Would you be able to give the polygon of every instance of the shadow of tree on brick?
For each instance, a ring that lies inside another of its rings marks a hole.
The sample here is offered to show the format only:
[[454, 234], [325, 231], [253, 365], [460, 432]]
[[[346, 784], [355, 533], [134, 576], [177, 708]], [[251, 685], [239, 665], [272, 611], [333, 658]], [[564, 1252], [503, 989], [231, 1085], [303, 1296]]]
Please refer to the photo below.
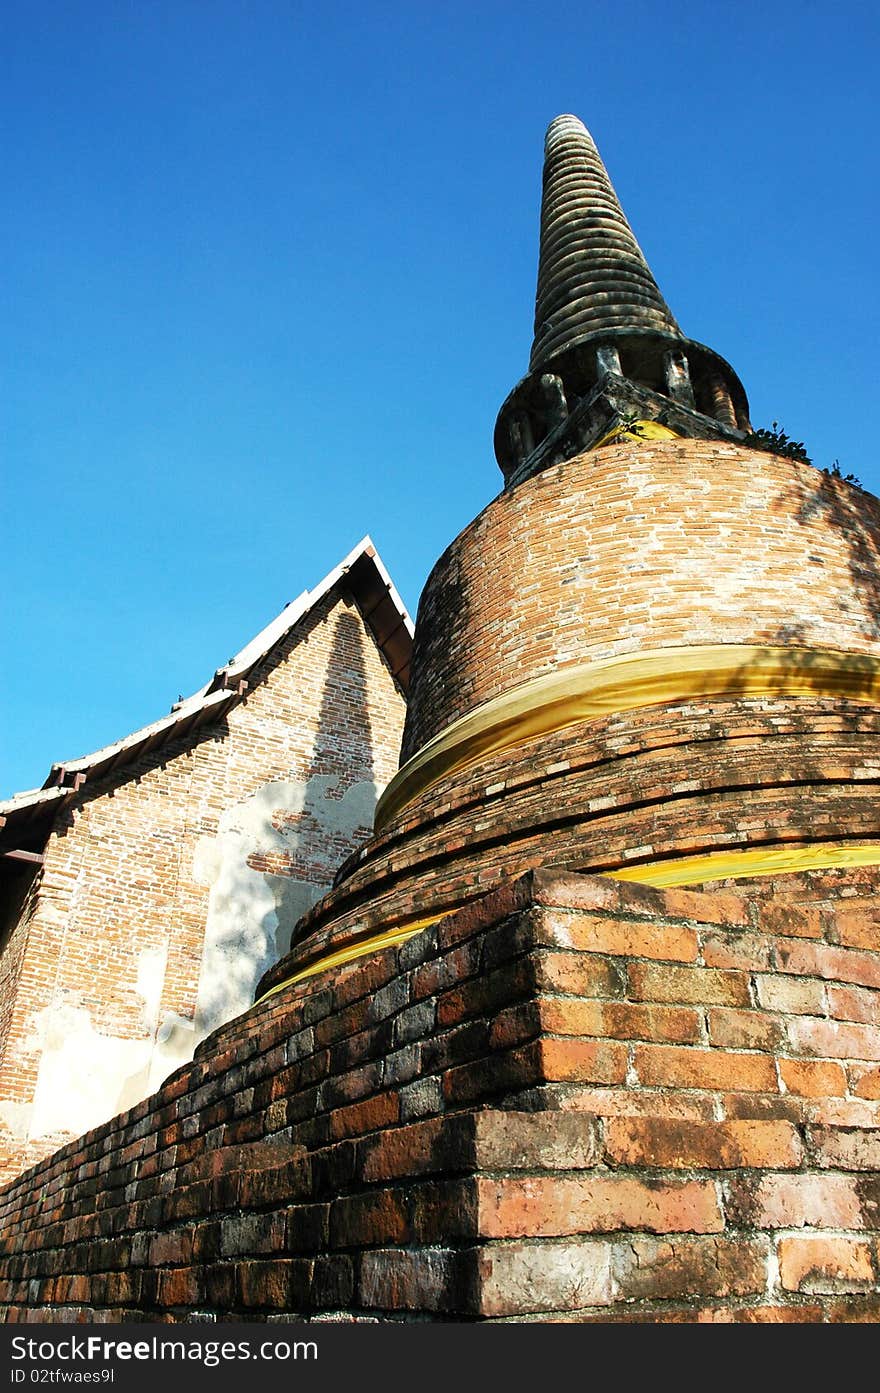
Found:
[[[858, 652], [842, 642], [823, 642], [810, 602], [811, 571], [804, 570], [802, 608], [788, 620], [756, 631], [754, 641], [760, 648], [756, 657], [725, 673], [721, 688], [709, 673], [701, 696], [708, 701], [742, 703], [744, 712], [760, 710], [776, 700], [808, 708], [819, 723], [833, 714], [839, 720], [838, 739], [831, 756], [826, 746], [815, 748], [804, 736], [796, 770], [780, 762], [779, 781], [784, 784], [831, 788], [841, 780], [841, 751], [856, 764], [876, 752], [878, 655], [875, 641], [880, 638], [880, 503], [860, 487], [805, 465], [792, 470], [791, 483], [777, 493], [771, 509], [807, 528], [820, 527], [844, 543], [839, 553], [849, 573], [849, 590], [842, 588], [836, 597], [840, 619], [856, 640], [870, 644], [874, 652]], [[862, 842], [875, 835], [862, 809], [862, 821], [822, 823], [819, 803], [815, 804], [815, 840]], [[757, 841], [752, 833], [743, 836], [743, 843], [773, 847], [802, 841], [803, 829], [793, 834], [784, 819], [774, 833], [768, 829]], [[864, 805], [879, 782], [862, 769], [856, 787]], [[786, 649], [785, 664], [776, 669], [763, 650], [774, 647]], [[792, 556], [792, 565], [817, 559], [808, 553], [802, 557]], [[744, 786], [741, 792], [745, 808], [753, 791]], [[722, 877], [710, 884], [736, 884]], [[837, 768], [828, 776], [824, 767], [830, 763]], [[828, 594], [822, 599], [827, 614]]]
[[[848, 603], [845, 594], [838, 597], [842, 619], [867, 639], [880, 639], [880, 502], [861, 488], [807, 466], [799, 469], [790, 487], [779, 493], [775, 501], [781, 512], [806, 528], [818, 519], [843, 539], [852, 592], [858, 603], [858, 610]], [[811, 618], [793, 614], [791, 619], [757, 633], [754, 641], [762, 647], [775, 646], [790, 648], [786, 673], [765, 675], [766, 693], [773, 695], [775, 685], [782, 696], [791, 674], [809, 690], [814, 674], [816, 693], [828, 695], [828, 649], [845, 654], [847, 672], [846, 690], [851, 700], [871, 699], [876, 679], [878, 655], [843, 649], [837, 644], [817, 643], [816, 625]], [[744, 663], [726, 678], [726, 693], [733, 697], [748, 697], [752, 676], [764, 660]], [[804, 577], [804, 609], [809, 607], [810, 578]]]
[[369, 707], [368, 680], [364, 655], [364, 630], [353, 612], [339, 614], [334, 631], [334, 645], [325, 675], [321, 710], [316, 732], [307, 790], [301, 812], [285, 821], [299, 836], [283, 875], [291, 882], [310, 886], [310, 901], [301, 908], [294, 887], [282, 889], [279, 904], [280, 953], [286, 951], [298, 920], [332, 884], [339, 867], [364, 844], [372, 833], [374, 812], [382, 786], [378, 783]]
[[[843, 540], [853, 596], [859, 605], [856, 610], [844, 594], [838, 597], [842, 619], [868, 639], [880, 639], [880, 502], [862, 488], [808, 466], [799, 469], [790, 486], [777, 496], [781, 510], [805, 528], [820, 520]], [[809, 617], [795, 616], [760, 636], [763, 643], [789, 648], [787, 671], [809, 690], [815, 677], [815, 694], [828, 696], [828, 660], [821, 648], [838, 646], [817, 644], [815, 625]], [[877, 669], [877, 654], [845, 650], [846, 682], [840, 701], [873, 701]], [[730, 690], [733, 696], [748, 696], [749, 680], [757, 664], [745, 663], [731, 679]], [[804, 607], [809, 607], [809, 577], [804, 580]], [[779, 694], [783, 695], [787, 676], [778, 675]], [[768, 693], [773, 694], [774, 678], [768, 677]]]
[[880, 506], [877, 499], [860, 487], [820, 471], [802, 470], [790, 491], [782, 494], [780, 502], [795, 504], [794, 516], [801, 525], [808, 525], [819, 519], [840, 536], [845, 543], [848, 565], [853, 591], [861, 603], [862, 616], [847, 616], [864, 625], [866, 633], [873, 638], [880, 638]]
[[[470, 703], [475, 674], [468, 645], [460, 640], [468, 633], [471, 622], [470, 591], [462, 567], [461, 551], [454, 542], [436, 562], [425, 583], [419, 604], [413, 641], [412, 670], [419, 672], [420, 679], [417, 690], [408, 704], [402, 744], [401, 763], [419, 749], [435, 732], [433, 722], [438, 706], [447, 711], [465, 711]], [[458, 661], [452, 665], [448, 661], [448, 651], [457, 651]], [[468, 532], [479, 523], [479, 518], [469, 527]]]
[[[268, 781], [248, 799], [223, 813], [218, 831], [219, 867], [212, 887], [196, 1018], [196, 1036], [202, 1038], [230, 1017], [250, 1007], [259, 978], [288, 950], [296, 924], [329, 887], [339, 864], [369, 837], [379, 792], [371, 721], [363, 623], [353, 609], [338, 608], [338, 594], [315, 622], [333, 624], [332, 644], [323, 677], [321, 705], [306, 761], [292, 749], [290, 774]], [[300, 631], [291, 641], [303, 642]]]

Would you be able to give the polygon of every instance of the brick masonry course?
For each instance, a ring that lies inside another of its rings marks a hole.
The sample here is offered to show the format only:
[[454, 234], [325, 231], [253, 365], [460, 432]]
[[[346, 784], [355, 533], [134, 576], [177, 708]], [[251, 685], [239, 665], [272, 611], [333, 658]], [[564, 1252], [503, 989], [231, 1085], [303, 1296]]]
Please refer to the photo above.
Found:
[[[845, 1321], [879, 1318], [877, 1236], [880, 1225], [880, 1104], [856, 1091], [871, 1063], [868, 1036], [846, 1036], [863, 1055], [818, 1058], [798, 1028], [805, 1019], [831, 1026], [830, 976], [788, 973], [790, 947], [807, 943], [817, 951], [809, 966], [848, 971], [847, 951], [862, 964], [880, 960], [880, 945], [843, 948], [834, 905], [841, 905], [852, 938], [854, 888], [868, 924], [877, 906], [866, 877], [798, 877], [789, 902], [720, 886], [715, 892], [659, 891], [598, 878], [542, 872], [512, 882], [400, 946], [325, 972], [286, 989], [214, 1033], [157, 1094], [59, 1151], [3, 1191], [0, 1299], [5, 1320], [189, 1320], [197, 1317], [480, 1320]], [[726, 1043], [711, 1026], [719, 1009], [763, 1022], [750, 1047]], [[768, 984], [805, 980], [821, 986], [814, 1016], [795, 1011]], [[839, 1093], [807, 1087], [794, 1067], [830, 1070]], [[670, 1012], [684, 1013], [686, 1041], [655, 1038]]]
[[[838, 649], [880, 656], [875, 613], [879, 577], [874, 559], [880, 552], [880, 505], [874, 497], [801, 463], [730, 444], [692, 439], [606, 446], [558, 464], [493, 500], [442, 554], [427, 581], [419, 606], [403, 757], [408, 758], [447, 724], [519, 683], [577, 663], [641, 649], [710, 643], [777, 644]], [[803, 602], [806, 577], [811, 598], [807, 613]]]
[[502, 879], [544, 866], [602, 871], [673, 857], [746, 847], [810, 844], [844, 840], [880, 841], [877, 788], [880, 777], [880, 714], [855, 703], [802, 697], [690, 702], [621, 713], [546, 736], [474, 765], [430, 788], [341, 868], [335, 887], [303, 918], [294, 941], [307, 953], [347, 941], [352, 924], [374, 928], [450, 908], [483, 894]]
[[119, 770], [85, 784], [56, 822], [46, 845], [44, 865], [9, 930], [0, 977], [0, 1175], [7, 1179], [70, 1137], [150, 1093], [216, 1024], [250, 1005], [260, 972], [287, 950], [291, 924], [331, 883], [336, 864], [369, 836], [375, 799], [396, 769], [405, 703], [351, 595], [338, 585], [293, 628], [250, 675], [248, 692], [225, 716]]
[[[873, 661], [880, 657], [876, 620], [880, 505], [871, 496], [800, 463], [719, 441], [679, 440], [607, 446], [555, 465], [496, 498], [444, 553], [429, 578], [420, 602], [402, 755], [405, 760], [458, 719], [522, 684], [598, 659], [669, 647], [729, 644], [834, 649]], [[734, 848], [879, 840], [880, 718], [871, 705], [825, 696], [742, 698], [683, 699], [585, 721], [465, 764], [412, 798], [338, 873], [334, 890], [307, 915], [297, 930], [294, 963], [348, 941], [351, 932], [450, 910], [506, 879], [543, 866], [599, 871]], [[803, 606], [805, 577], [809, 577], [809, 613]]]

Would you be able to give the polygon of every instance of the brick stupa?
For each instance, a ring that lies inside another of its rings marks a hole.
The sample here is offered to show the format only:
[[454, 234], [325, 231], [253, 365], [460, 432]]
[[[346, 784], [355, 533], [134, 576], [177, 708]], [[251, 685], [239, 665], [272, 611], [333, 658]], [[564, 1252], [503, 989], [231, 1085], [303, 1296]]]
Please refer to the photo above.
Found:
[[291, 952], [262, 979], [254, 1008], [213, 1034], [157, 1094], [25, 1175], [3, 1195], [7, 1318], [48, 1320], [236, 1318], [814, 1322], [877, 1320], [880, 1180], [880, 820], [876, 791], [880, 771], [880, 502], [800, 462], [750, 448], [747, 395], [730, 365], [678, 329], [626, 221], [592, 140], [575, 116], [559, 117], [547, 133], [535, 339], [528, 372], [502, 406], [494, 440], [506, 487], [436, 562], [418, 612], [401, 767], [380, 801], [374, 837], [339, 870], [334, 887], [294, 929]]

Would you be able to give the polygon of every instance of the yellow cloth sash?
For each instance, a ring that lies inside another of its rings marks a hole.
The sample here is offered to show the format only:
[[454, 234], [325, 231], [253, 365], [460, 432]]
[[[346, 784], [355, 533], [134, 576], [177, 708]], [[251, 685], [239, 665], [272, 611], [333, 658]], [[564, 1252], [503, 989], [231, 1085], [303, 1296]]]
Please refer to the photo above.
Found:
[[880, 658], [873, 655], [811, 648], [726, 644], [652, 649], [584, 663], [533, 679], [479, 706], [435, 736], [398, 770], [377, 804], [374, 827], [377, 832], [387, 826], [400, 811], [438, 781], [483, 758], [491, 756], [529, 740], [587, 720], [644, 707], [694, 699], [829, 696], [880, 706]]

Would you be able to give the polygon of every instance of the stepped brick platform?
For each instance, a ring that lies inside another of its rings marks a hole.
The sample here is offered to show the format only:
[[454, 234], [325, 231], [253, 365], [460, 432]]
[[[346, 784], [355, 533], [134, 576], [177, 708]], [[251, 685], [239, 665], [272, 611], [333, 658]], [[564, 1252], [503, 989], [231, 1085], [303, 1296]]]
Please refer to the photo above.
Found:
[[659, 890], [588, 875], [527, 874], [374, 957], [320, 972], [278, 992], [210, 1037], [157, 1094], [23, 1175], [2, 1194], [2, 1311], [6, 1321], [328, 1320], [846, 1322], [880, 1319], [880, 901], [875, 870], [788, 876], [701, 891]]
[[153, 1097], [60, 1151], [0, 1194], [0, 1310], [7, 1321], [273, 1320], [400, 1321], [854, 1322], [880, 1320], [880, 649], [880, 502], [848, 482], [753, 446], [746, 394], [730, 364], [679, 329], [644, 260], [586, 128], [568, 113], [546, 132], [535, 336], [528, 371], [501, 406], [494, 438], [506, 488], [449, 546], [430, 575], [418, 609], [401, 765], [378, 801], [373, 837], [342, 865], [329, 892], [290, 928], [291, 951], [261, 977], [255, 1006], [211, 1035]]
[[880, 501], [805, 464], [727, 442], [683, 439], [610, 445], [577, 455], [502, 492], [448, 547], [428, 578], [419, 607], [400, 770], [379, 802], [375, 835], [337, 871], [333, 888], [300, 920], [293, 933], [294, 958], [280, 963], [263, 988], [316, 958], [384, 927], [446, 913], [506, 880], [547, 864], [578, 872], [635, 871], [672, 859], [787, 846], [821, 851], [831, 843], [873, 843], [880, 863], [880, 640], [876, 620], [880, 580]]

